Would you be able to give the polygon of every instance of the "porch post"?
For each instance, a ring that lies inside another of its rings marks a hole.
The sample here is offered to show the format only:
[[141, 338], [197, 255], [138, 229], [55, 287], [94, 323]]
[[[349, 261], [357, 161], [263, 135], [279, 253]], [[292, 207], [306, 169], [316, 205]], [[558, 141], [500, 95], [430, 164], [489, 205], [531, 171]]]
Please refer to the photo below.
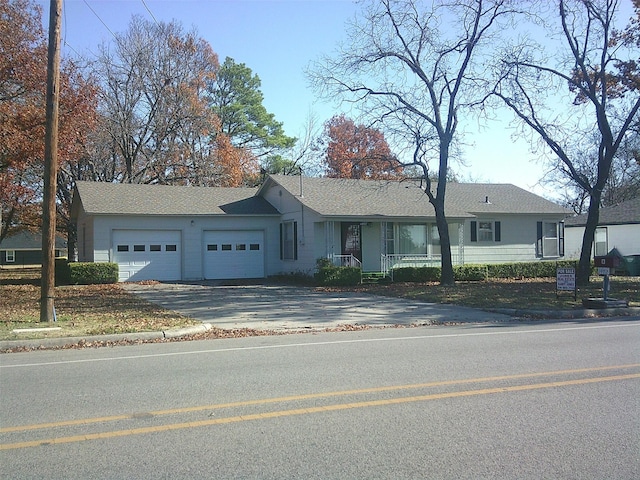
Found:
[[326, 257], [333, 259], [334, 251], [335, 226], [333, 221], [325, 221], [325, 243]]
[[458, 265], [464, 265], [464, 221], [458, 223]]

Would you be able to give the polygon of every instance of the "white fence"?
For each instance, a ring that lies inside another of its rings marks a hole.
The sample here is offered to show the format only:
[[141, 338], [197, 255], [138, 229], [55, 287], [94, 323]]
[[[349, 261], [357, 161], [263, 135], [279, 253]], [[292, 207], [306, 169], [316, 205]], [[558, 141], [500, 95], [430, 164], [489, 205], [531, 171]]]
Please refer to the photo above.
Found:
[[[380, 272], [388, 274], [394, 269], [406, 267], [441, 267], [441, 255], [421, 254], [396, 254], [384, 255], [381, 255], [381, 267]], [[353, 267], [362, 269], [362, 262], [352, 255], [333, 255], [332, 257], [332, 262], [334, 266]], [[453, 265], [463, 265], [462, 256], [452, 252], [452, 261]]]
[[[441, 267], [441, 255], [400, 254], [382, 255], [381, 257], [381, 269], [383, 273], [388, 274], [394, 269], [406, 267]], [[452, 261], [453, 265], [462, 265], [462, 256], [452, 252]]]

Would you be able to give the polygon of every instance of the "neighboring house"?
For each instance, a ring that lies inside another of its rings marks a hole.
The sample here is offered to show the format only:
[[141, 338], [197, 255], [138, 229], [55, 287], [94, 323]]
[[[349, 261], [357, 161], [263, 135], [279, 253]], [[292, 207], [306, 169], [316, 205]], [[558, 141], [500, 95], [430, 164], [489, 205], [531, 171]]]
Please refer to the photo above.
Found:
[[[120, 280], [190, 280], [236, 278], [259, 278], [282, 273], [313, 272], [318, 258], [329, 258], [340, 264], [361, 266], [363, 271], [386, 272], [391, 268], [406, 265], [440, 265], [440, 245], [434, 210], [423, 190], [415, 182], [373, 181], [274, 175], [268, 177], [259, 189], [186, 187], [78, 182], [72, 212], [78, 228], [79, 261], [110, 261], [120, 264]], [[447, 185], [446, 208], [454, 264], [532, 261], [561, 258], [564, 252], [563, 219], [569, 213], [564, 208], [513, 185], [499, 184], [452, 184]]]
[[[605, 255], [615, 248], [624, 256], [635, 256], [640, 255], [640, 197], [613, 206], [600, 208], [598, 226], [596, 230], [592, 248], [591, 257]], [[584, 214], [565, 219], [566, 229], [565, 250], [568, 258], [579, 258], [588, 214]]]
[[[0, 244], [0, 265], [7, 266], [41, 265], [43, 260], [42, 249], [42, 234], [22, 231], [6, 237]], [[55, 255], [57, 257], [66, 256], [66, 244], [62, 237], [56, 236]]]

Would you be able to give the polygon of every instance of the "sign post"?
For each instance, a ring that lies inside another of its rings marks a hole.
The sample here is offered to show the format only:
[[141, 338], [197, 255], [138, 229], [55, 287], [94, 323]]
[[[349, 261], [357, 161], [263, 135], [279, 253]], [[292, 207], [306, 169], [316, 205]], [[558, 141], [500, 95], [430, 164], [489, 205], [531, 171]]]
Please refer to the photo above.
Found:
[[594, 263], [597, 268], [598, 275], [604, 276], [603, 285], [603, 298], [605, 302], [608, 300], [608, 294], [610, 286], [610, 281], [609, 276], [611, 272], [611, 268], [615, 268], [619, 266], [619, 258], [612, 256], [594, 256]]
[[608, 296], [610, 287], [610, 280], [609, 275], [617, 269], [620, 265], [620, 257], [612, 255], [605, 256], [594, 256], [594, 264], [597, 269], [597, 273], [604, 277], [603, 286], [603, 298], [586, 298], [582, 301], [584, 308], [624, 308], [628, 307], [628, 301], [611, 298]]

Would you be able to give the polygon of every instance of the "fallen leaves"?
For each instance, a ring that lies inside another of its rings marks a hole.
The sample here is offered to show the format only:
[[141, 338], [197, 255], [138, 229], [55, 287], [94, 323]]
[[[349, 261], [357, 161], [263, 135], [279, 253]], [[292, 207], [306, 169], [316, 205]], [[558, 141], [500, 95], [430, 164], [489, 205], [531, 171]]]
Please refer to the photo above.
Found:
[[[118, 284], [107, 285], [64, 286], [56, 288], [54, 301], [58, 322], [55, 324], [63, 329], [55, 336], [80, 336], [138, 332], [159, 331], [194, 325], [201, 323], [176, 313], [162, 308], [127, 292]], [[39, 306], [40, 288], [35, 285], [0, 285], [0, 339], [13, 339], [12, 330], [16, 328], [27, 328], [42, 325], [39, 321]]]
[[41, 350], [59, 350], [82, 349], [159, 343], [236, 338], [266, 336], [272, 336], [307, 333], [354, 331], [387, 328], [398, 328], [401, 326], [380, 326], [354, 325], [346, 324], [334, 327], [319, 329], [266, 330], [262, 330], [246, 328], [230, 329], [222, 329], [214, 327], [204, 332], [176, 337], [164, 337], [143, 339], [139, 338], [125, 338], [117, 340], [90, 340], [82, 339], [59, 345], [48, 345], [42, 344], [38, 345], [30, 344], [1, 349], [0, 353], [14, 353]]

